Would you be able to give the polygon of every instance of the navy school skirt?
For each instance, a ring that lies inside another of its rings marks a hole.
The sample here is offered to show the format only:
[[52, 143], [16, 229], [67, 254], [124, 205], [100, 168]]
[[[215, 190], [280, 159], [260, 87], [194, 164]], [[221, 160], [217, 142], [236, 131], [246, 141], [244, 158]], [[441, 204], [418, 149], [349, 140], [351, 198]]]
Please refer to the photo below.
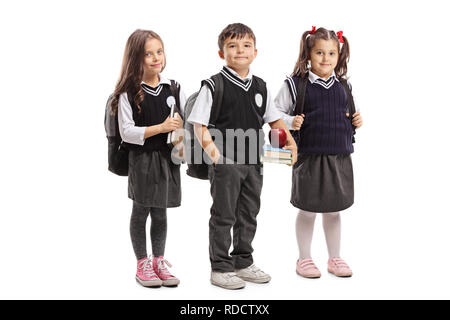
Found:
[[171, 160], [169, 151], [157, 151], [147, 152], [140, 150], [130, 150], [129, 155], [128, 193], [128, 197], [143, 206], [149, 207], [166, 208], [177, 207], [181, 205], [181, 200], [180, 165], [174, 164]]
[[293, 169], [292, 176], [291, 203], [296, 207], [305, 211], [320, 213], [325, 213], [341, 211], [350, 207], [354, 201], [354, 194], [353, 171], [351, 155], [328, 155], [306, 154], [300, 154], [298, 160]]

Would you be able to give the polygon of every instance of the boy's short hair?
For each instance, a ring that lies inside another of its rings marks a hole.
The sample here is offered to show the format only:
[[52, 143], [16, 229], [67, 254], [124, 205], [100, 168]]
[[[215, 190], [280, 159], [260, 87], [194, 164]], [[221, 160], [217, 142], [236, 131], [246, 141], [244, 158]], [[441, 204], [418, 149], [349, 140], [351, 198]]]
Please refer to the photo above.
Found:
[[222, 52], [225, 40], [230, 37], [233, 39], [235, 38], [240, 39], [246, 36], [247, 35], [251, 38], [253, 39], [255, 46], [256, 44], [256, 38], [252, 30], [247, 26], [241, 23], [232, 23], [234, 24], [229, 24], [220, 34], [218, 38], [218, 42], [219, 48]]

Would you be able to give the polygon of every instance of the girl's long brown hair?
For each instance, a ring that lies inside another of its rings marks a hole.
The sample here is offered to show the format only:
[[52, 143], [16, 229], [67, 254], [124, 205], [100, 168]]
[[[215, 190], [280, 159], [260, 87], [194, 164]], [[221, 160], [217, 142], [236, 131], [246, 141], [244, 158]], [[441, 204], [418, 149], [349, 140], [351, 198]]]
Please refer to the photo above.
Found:
[[[111, 105], [111, 113], [116, 114], [118, 107], [118, 103], [120, 94], [126, 92], [133, 98], [133, 101], [140, 112], [140, 105], [144, 98], [144, 94], [140, 85], [144, 74], [144, 69], [143, 65], [145, 54], [145, 44], [148, 39], [158, 39], [161, 43], [164, 50], [164, 45], [159, 35], [153, 31], [147, 30], [142, 30], [138, 29], [131, 34], [127, 41], [124, 53], [120, 75], [115, 88]], [[164, 63], [162, 70], [164, 69], [165, 65]]]
[[[300, 53], [293, 72], [291, 76], [296, 76], [305, 77], [309, 70], [309, 61], [311, 58], [311, 50], [314, 46], [316, 40], [320, 39], [327, 40], [332, 40], [336, 41], [338, 48], [340, 47], [339, 43], [339, 38], [334, 31], [323, 28], [319, 28], [313, 33], [310, 31], [305, 31], [302, 36], [300, 44]], [[350, 50], [349, 43], [346, 37], [342, 36], [344, 42], [339, 52], [339, 57], [338, 62], [334, 71], [338, 79], [346, 78], [347, 70], [347, 63], [349, 60], [350, 54]]]

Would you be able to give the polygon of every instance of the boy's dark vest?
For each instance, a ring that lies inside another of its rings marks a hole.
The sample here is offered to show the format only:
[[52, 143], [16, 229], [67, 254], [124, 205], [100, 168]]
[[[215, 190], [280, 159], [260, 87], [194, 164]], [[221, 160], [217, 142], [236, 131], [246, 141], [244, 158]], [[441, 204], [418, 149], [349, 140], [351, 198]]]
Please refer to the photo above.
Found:
[[[223, 146], [216, 138], [215, 143], [220, 151], [222, 156], [237, 163], [251, 164], [260, 163], [260, 157], [264, 143], [264, 135], [262, 129], [264, 122], [263, 117], [266, 109], [267, 93], [266, 83], [261, 79], [255, 76], [250, 80], [246, 82], [232, 74], [225, 67], [221, 72], [224, 81], [224, 88], [222, 104], [218, 118], [215, 124], [215, 128], [221, 131], [223, 138]], [[245, 134], [246, 130], [245, 143], [238, 143], [238, 139], [235, 135], [234, 139], [227, 139], [226, 132], [227, 128], [235, 130], [241, 129]], [[227, 145], [229, 145], [229, 151], [234, 144], [234, 156], [227, 154]], [[202, 82], [207, 85], [213, 93], [214, 88], [209, 81]], [[249, 135], [253, 135], [252, 139]]]
[[[141, 110], [140, 113], [135, 103], [131, 100], [130, 102], [132, 109], [135, 126], [142, 127], [157, 125], [165, 121], [170, 114], [170, 108], [167, 102], [167, 98], [173, 95], [169, 84], [163, 84], [155, 88], [153, 88], [145, 84], [141, 84], [144, 92], [144, 98], [140, 106]], [[144, 145], [128, 144], [126, 145], [131, 149], [146, 151], [169, 151], [169, 147], [167, 143], [167, 139], [168, 133], [161, 133], [145, 139]]]
[[[338, 81], [334, 81], [333, 85], [327, 89], [321, 85], [316, 83], [311, 83], [308, 79], [307, 83], [304, 104], [304, 109], [305, 119], [299, 132], [298, 148], [300, 153], [317, 154], [349, 154], [354, 152], [352, 141], [353, 131], [350, 119], [345, 116], [348, 111], [347, 100], [347, 94], [342, 84]], [[298, 87], [299, 77], [292, 77], [296, 88]], [[290, 90], [293, 101], [295, 101], [292, 90]]]

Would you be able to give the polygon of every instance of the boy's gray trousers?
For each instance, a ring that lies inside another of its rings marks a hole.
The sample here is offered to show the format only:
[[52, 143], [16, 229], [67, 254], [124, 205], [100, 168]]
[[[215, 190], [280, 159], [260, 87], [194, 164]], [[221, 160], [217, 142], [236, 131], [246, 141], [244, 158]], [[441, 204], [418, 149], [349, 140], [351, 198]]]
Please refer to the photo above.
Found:
[[[252, 255], [253, 249], [251, 244], [255, 235], [257, 224], [256, 218], [260, 208], [260, 197], [263, 183], [262, 166], [258, 165], [236, 164], [219, 164], [209, 166], [209, 170], [208, 174], [211, 185], [211, 194], [213, 201], [209, 226], [209, 247], [211, 266], [213, 271], [220, 272], [232, 272], [236, 270], [245, 268], [253, 264], [253, 260]], [[233, 250], [230, 257], [229, 251], [231, 244], [231, 229], [233, 229]]]

